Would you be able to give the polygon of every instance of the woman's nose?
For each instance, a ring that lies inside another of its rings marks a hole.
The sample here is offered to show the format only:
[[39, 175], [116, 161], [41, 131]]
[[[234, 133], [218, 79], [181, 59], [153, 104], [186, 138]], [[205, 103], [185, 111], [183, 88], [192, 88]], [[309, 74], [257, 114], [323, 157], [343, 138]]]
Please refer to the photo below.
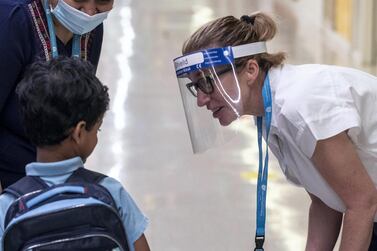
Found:
[[206, 94], [199, 89], [198, 88], [197, 95], [197, 105], [200, 107], [205, 106], [210, 100], [210, 95]]
[[98, 11], [95, 4], [89, 3], [87, 4], [80, 9], [83, 12], [91, 16], [92, 16], [98, 13]]

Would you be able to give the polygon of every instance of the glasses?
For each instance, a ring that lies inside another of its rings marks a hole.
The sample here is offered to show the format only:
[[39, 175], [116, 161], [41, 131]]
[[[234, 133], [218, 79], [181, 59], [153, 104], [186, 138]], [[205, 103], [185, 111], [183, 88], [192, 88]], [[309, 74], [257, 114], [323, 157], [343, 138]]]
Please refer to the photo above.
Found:
[[[213, 93], [214, 89], [214, 81], [215, 81], [212, 76], [206, 76], [202, 78], [201, 78], [195, 82], [193, 82], [186, 84], [186, 86], [187, 88], [194, 97], [198, 97], [197, 96], [198, 89], [207, 95]], [[223, 75], [224, 74], [232, 70], [232, 68], [227, 68], [220, 71], [216, 72], [217, 76]]]

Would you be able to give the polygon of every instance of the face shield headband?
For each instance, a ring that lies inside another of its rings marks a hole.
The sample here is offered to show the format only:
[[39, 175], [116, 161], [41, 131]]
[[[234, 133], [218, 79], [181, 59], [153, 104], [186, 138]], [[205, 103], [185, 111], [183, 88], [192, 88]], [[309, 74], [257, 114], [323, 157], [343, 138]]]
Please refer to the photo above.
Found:
[[266, 42], [262, 41], [263, 42], [258, 42], [241, 45], [232, 47], [232, 46], [225, 47], [221, 48], [212, 48], [196, 52], [191, 53], [187, 55], [179, 57], [174, 59], [174, 63], [176, 74], [178, 78], [182, 77], [186, 77], [187, 74], [200, 70], [228, 64], [234, 64], [234, 60], [242, 57], [254, 55], [262, 53], [267, 52]]

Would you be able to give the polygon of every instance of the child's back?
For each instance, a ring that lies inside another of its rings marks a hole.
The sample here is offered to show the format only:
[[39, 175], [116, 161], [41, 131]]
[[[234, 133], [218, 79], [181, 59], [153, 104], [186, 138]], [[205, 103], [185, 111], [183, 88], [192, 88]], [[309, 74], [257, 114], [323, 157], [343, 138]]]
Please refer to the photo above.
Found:
[[[71, 237], [76, 231], [65, 231], [71, 233], [67, 239], [73, 241], [85, 236], [79, 246], [88, 248], [92, 245], [98, 245], [94, 250], [108, 250], [102, 245], [105, 241], [94, 240], [92, 230], [97, 228], [96, 236], [104, 236], [108, 239], [125, 239], [120, 248], [125, 247], [128, 239], [130, 250], [142, 251], [149, 250], [148, 245], [143, 233], [147, 225], [147, 219], [140, 211], [132, 199], [119, 182], [112, 178], [85, 170], [83, 163], [93, 150], [97, 143], [97, 134], [109, 102], [107, 87], [102, 85], [95, 76], [91, 66], [87, 63], [78, 59], [64, 58], [58, 58], [48, 62], [40, 62], [33, 65], [17, 88], [26, 132], [30, 139], [37, 147], [37, 162], [28, 164], [26, 168], [27, 177], [0, 196], [0, 236], [2, 240], [1, 251], [5, 247], [12, 247], [6, 235], [10, 233], [13, 245], [18, 241], [23, 245], [27, 244], [43, 243], [42, 238], [30, 240], [24, 236], [36, 237], [34, 233], [40, 236], [42, 230], [46, 230], [49, 238], [59, 237], [55, 243], [61, 242], [65, 230], [70, 226], [77, 227], [77, 237]], [[58, 215], [56, 211], [61, 210], [63, 215], [72, 208], [76, 208], [88, 202], [90, 210], [83, 211], [78, 215], [51, 217]], [[16, 198], [25, 193], [40, 189], [44, 189], [49, 192], [35, 193], [23, 197], [15, 202]], [[107, 226], [113, 233], [113, 238], [101, 232]], [[98, 208], [105, 208], [110, 209], [106, 214], [100, 210], [94, 210], [94, 199]], [[115, 221], [110, 221], [111, 209], [116, 213]], [[40, 245], [38, 250], [53, 250], [48, 246]], [[61, 245], [61, 250], [75, 249], [65, 247]], [[117, 216], [121, 226], [116, 226]], [[82, 202], [74, 205], [73, 201]], [[122, 235], [122, 227], [126, 233]], [[33, 209], [37, 213], [30, 213]], [[34, 222], [29, 220], [33, 216]], [[61, 207], [69, 206], [62, 210]], [[17, 230], [24, 234], [18, 234]]]

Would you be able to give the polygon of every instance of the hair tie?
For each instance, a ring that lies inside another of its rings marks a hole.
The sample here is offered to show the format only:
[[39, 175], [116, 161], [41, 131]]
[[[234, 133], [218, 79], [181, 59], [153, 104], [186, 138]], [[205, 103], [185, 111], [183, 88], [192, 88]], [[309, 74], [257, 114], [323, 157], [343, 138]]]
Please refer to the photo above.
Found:
[[240, 20], [249, 24], [254, 25], [255, 17], [256, 16], [249, 17], [251, 16], [245, 15], [243, 15], [240, 19]]

